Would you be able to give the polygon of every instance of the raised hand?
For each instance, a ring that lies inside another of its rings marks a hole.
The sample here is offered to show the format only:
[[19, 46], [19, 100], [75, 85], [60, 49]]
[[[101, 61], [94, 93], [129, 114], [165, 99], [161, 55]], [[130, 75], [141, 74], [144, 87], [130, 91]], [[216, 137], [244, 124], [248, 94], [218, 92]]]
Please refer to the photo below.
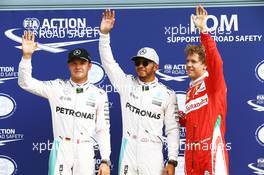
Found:
[[23, 58], [28, 59], [30, 59], [31, 58], [33, 53], [37, 47], [37, 43], [35, 41], [35, 34], [33, 32], [29, 31], [24, 31], [24, 35], [22, 37], [22, 46]]
[[192, 15], [192, 19], [195, 25], [195, 26], [199, 28], [201, 32], [205, 32], [207, 30], [206, 25], [207, 16], [208, 14], [206, 10], [200, 5], [196, 7], [196, 15]]
[[162, 175], [175, 175], [175, 167], [172, 165], [168, 164], [167, 166], [163, 168]]
[[98, 175], [110, 175], [110, 167], [106, 164], [102, 163], [100, 166], [98, 171]]
[[100, 32], [104, 34], [108, 34], [112, 29], [114, 25], [115, 19], [115, 11], [113, 10], [111, 11], [110, 9], [106, 9], [102, 16], [102, 18], [100, 28]]

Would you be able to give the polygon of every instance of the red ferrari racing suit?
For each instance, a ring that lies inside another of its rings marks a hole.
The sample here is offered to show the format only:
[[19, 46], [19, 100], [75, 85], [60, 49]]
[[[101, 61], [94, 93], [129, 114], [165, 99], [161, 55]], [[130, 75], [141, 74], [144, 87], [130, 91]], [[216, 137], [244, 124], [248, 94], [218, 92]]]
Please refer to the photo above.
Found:
[[190, 86], [186, 95], [186, 114], [183, 122], [186, 128], [185, 166], [185, 170], [187, 175], [228, 175], [228, 155], [224, 138], [225, 134], [227, 105], [226, 98], [227, 90], [223, 72], [223, 62], [216, 46], [215, 42], [209, 34], [201, 33], [201, 44], [205, 47], [207, 72], [202, 75], [201, 77], [194, 81], [190, 82]]

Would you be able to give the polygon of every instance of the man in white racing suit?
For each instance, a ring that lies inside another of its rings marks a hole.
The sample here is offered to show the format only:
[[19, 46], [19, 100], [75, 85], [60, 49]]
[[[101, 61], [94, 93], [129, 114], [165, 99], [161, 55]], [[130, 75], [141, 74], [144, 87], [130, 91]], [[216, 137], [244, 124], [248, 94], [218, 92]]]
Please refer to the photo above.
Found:
[[[154, 49], [146, 47], [139, 50], [137, 55], [131, 59], [135, 62], [135, 67], [138, 77], [125, 74], [113, 57], [110, 45], [110, 38], [109, 33], [114, 26], [115, 16], [114, 11], [106, 10], [103, 15], [100, 28], [99, 51], [102, 63], [103, 66], [111, 82], [117, 90], [120, 95], [122, 112], [123, 134], [122, 144], [119, 159], [119, 175], [161, 175], [162, 173], [170, 175], [174, 175], [175, 169], [177, 162], [179, 143], [179, 127], [178, 108], [175, 93], [159, 82], [155, 75], [156, 70], [158, 69], [159, 57]], [[163, 127], [165, 124], [165, 135], [167, 135], [168, 151], [169, 162], [163, 170], [163, 155], [162, 151], [163, 145]]]
[[102, 90], [96, 87], [88, 82], [88, 72], [92, 66], [91, 61], [91, 57], [85, 49], [79, 48], [75, 49], [69, 53], [68, 63], [71, 76], [71, 80], [64, 80], [58, 79], [50, 81], [40, 81], [32, 77], [32, 68], [31, 61], [32, 55], [37, 46], [35, 39], [34, 33], [29, 31], [25, 31], [22, 37], [22, 45], [23, 57], [19, 65], [19, 69], [18, 84], [25, 90], [37, 95], [48, 99], [52, 114], [53, 133], [54, 139], [53, 146], [50, 154], [49, 167], [49, 175], [94, 175], [95, 173], [94, 144], [95, 140], [98, 142], [101, 156], [101, 164], [99, 168], [99, 175], [109, 175], [110, 173], [109, 161], [110, 155], [110, 138], [109, 129], [110, 125], [109, 116], [108, 101], [107, 94]]

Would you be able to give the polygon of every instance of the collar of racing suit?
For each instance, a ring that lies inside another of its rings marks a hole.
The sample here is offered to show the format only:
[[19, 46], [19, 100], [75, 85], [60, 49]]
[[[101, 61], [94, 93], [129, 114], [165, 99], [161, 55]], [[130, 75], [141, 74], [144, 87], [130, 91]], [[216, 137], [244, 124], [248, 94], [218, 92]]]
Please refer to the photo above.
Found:
[[137, 81], [140, 86], [142, 86], [142, 91], [146, 91], [153, 88], [157, 86], [158, 82], [158, 80], [155, 76], [155, 79], [151, 82], [147, 82], [147, 83], [142, 81], [138, 78], [137, 77]]
[[72, 81], [72, 79], [69, 80], [69, 81], [72, 86], [72, 87], [81, 88], [88, 88], [90, 84], [88, 80], [85, 82], [81, 84], [78, 84]]
[[190, 82], [189, 87], [192, 87], [198, 84], [202, 81], [205, 80], [203, 79], [209, 76], [209, 75], [207, 71], [204, 73], [204, 74], [195, 80]]

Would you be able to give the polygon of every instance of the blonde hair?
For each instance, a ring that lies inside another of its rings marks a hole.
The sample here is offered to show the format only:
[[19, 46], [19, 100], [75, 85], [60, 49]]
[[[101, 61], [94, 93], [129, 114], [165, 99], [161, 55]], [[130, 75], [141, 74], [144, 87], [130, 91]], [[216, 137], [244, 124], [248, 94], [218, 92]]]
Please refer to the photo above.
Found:
[[204, 46], [200, 45], [194, 45], [188, 44], [185, 49], [185, 52], [186, 56], [192, 55], [194, 54], [198, 54], [199, 56], [200, 61], [203, 63], [205, 63], [205, 50]]

